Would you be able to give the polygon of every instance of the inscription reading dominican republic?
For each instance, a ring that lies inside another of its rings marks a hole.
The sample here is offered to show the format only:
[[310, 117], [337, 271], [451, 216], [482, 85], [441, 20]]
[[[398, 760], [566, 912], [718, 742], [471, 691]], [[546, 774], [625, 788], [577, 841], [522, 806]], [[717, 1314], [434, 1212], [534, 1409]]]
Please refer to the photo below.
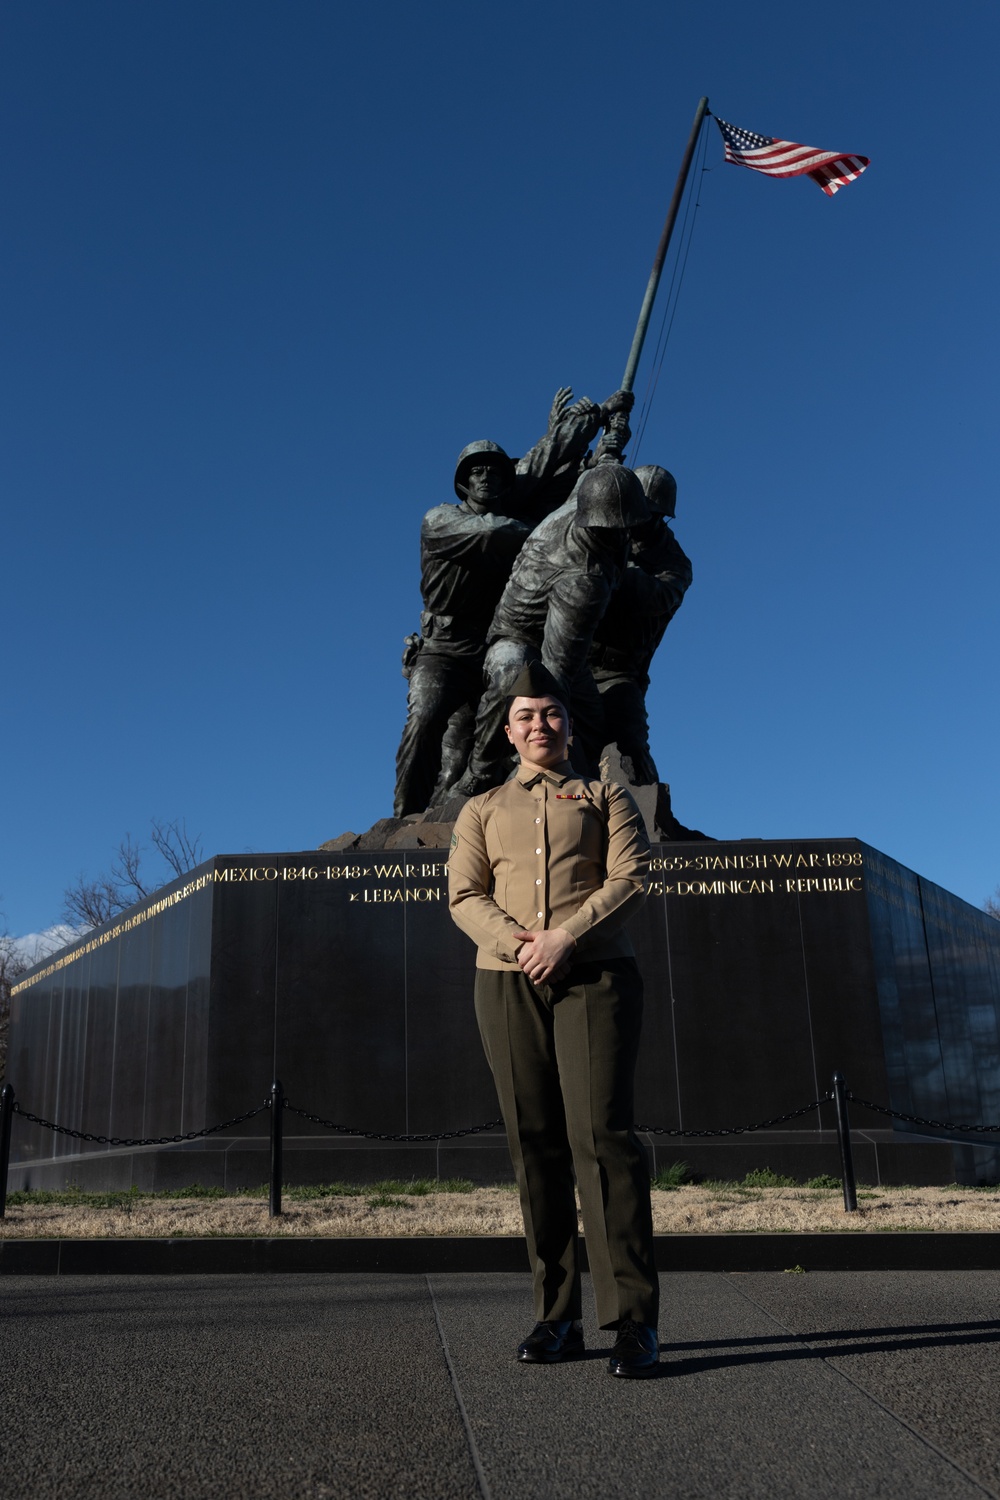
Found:
[[[693, 878], [671, 881], [653, 878], [646, 885], [650, 895], [695, 896], [749, 896], [826, 894], [831, 895], [861, 893], [864, 888], [860, 870], [863, 866], [863, 855], [858, 851], [744, 852], [732, 854], [665, 855], [651, 859], [651, 874], [702, 873], [717, 877], [712, 879]], [[842, 872], [836, 875], [818, 873], [833, 870]], [[815, 874], [789, 873], [811, 871]]]

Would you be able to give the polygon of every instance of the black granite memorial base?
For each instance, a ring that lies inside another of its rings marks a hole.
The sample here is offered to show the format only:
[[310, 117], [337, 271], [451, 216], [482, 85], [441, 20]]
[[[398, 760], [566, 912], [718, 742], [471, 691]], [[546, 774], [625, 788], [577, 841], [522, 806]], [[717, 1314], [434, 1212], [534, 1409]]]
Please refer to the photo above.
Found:
[[[276, 1075], [293, 1105], [344, 1126], [390, 1135], [450, 1132], [497, 1118], [496, 1097], [477, 1034], [472, 1005], [474, 950], [447, 916], [444, 850], [417, 849], [218, 857], [27, 974], [13, 993], [9, 1077], [22, 1108], [65, 1126], [103, 1136], [145, 1139], [202, 1130], [262, 1104]], [[1000, 1122], [1000, 924], [855, 839], [658, 844], [654, 849], [648, 901], [630, 926], [647, 986], [644, 1040], [637, 1077], [636, 1122], [672, 1128], [727, 1131], [764, 1120], [776, 1121], [771, 1131], [691, 1140], [649, 1135], [654, 1168], [684, 1159], [700, 1176], [732, 1178], [763, 1166], [800, 1180], [838, 1170], [832, 1105], [787, 1122], [780, 1118], [826, 1094], [834, 1070], [842, 1070], [856, 1097], [927, 1119], [977, 1123]], [[15, 1117], [10, 1186], [257, 1186], [267, 1178], [266, 1115], [181, 1147], [121, 1148], [72, 1140]], [[287, 1182], [459, 1176], [481, 1183], [510, 1179], [502, 1134], [420, 1144], [344, 1139], [287, 1112]], [[851, 1115], [860, 1179], [872, 1182], [996, 1181], [1000, 1173], [1000, 1134], [970, 1138], [954, 1131], [891, 1126], [886, 1117], [854, 1103]]]

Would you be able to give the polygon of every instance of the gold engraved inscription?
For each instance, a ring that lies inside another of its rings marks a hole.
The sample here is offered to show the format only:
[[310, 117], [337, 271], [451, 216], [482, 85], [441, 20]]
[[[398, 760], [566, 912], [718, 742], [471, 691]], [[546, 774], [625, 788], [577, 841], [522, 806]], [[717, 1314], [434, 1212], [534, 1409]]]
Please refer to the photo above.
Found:
[[826, 877], [807, 879], [790, 879], [785, 881], [786, 890], [797, 894], [822, 893], [859, 892], [863, 889], [861, 877]]
[[443, 887], [439, 884], [383, 889], [387, 881], [418, 879], [424, 882], [443, 880], [448, 865], [442, 861], [373, 865], [234, 865], [209, 871], [121, 920], [68, 953], [54, 958], [52, 962], [12, 988], [12, 994], [20, 993], [178, 904], [197, 892], [215, 884], [236, 885], [259, 883], [294, 882], [317, 884], [336, 881], [367, 882], [363, 890], [350, 893], [349, 900], [373, 904], [411, 903], [424, 904], [440, 901]]
[[435, 879], [443, 878], [447, 869], [446, 861], [415, 864], [402, 863], [367, 866], [356, 865], [327, 866], [324, 872], [325, 878], [332, 881], [376, 880], [381, 882], [408, 878]]
[[769, 879], [759, 880], [743, 880], [718, 880], [710, 882], [698, 881], [682, 881], [672, 885], [662, 881], [652, 881], [647, 888], [649, 895], [721, 895], [728, 894], [749, 895], [774, 894], [775, 882]]
[[[650, 867], [653, 874], [702, 873], [716, 878], [688, 878], [671, 882], [654, 878], [647, 885], [647, 893], [654, 896], [749, 896], [861, 893], [864, 888], [860, 868], [865, 864], [861, 852], [850, 850], [824, 850], [820, 851], [762, 851], [730, 853], [705, 852], [694, 855], [666, 855], [653, 857]], [[791, 876], [790, 871], [815, 871], [817, 874]], [[819, 874], [819, 871], [840, 871], [837, 875]], [[776, 874], [767, 877], [757, 872], [772, 871]]]
[[782, 852], [764, 852], [729, 854], [700, 854], [696, 856], [674, 855], [653, 857], [650, 865], [651, 871], [671, 873], [692, 871], [709, 873], [735, 871], [800, 868], [817, 869], [821, 868], [838, 869], [863, 866], [863, 857], [860, 851], [816, 851], [804, 853]]
[[390, 888], [366, 886], [359, 891], [350, 892], [349, 901], [364, 904], [380, 904], [411, 903], [424, 904], [441, 900], [442, 887], [400, 887]]
[[193, 894], [215, 883], [221, 872], [211, 871], [188, 883], [183, 887], [155, 901], [148, 907], [130, 916], [76, 948], [70, 953], [57, 958], [37, 973], [13, 987], [11, 993], [16, 994], [27, 989], [73, 962], [87, 955], [142, 924], [164, 911], [178, 904]]

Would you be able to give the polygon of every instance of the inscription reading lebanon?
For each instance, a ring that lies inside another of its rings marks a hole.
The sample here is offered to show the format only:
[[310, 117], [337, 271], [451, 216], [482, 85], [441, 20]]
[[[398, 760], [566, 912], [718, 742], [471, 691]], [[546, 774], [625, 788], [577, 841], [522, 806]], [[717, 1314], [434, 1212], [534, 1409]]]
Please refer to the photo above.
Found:
[[400, 902], [405, 903], [414, 902], [420, 904], [441, 900], [442, 887], [438, 887], [394, 888], [364, 887], [359, 891], [349, 892], [349, 901], [367, 904], [390, 904]]

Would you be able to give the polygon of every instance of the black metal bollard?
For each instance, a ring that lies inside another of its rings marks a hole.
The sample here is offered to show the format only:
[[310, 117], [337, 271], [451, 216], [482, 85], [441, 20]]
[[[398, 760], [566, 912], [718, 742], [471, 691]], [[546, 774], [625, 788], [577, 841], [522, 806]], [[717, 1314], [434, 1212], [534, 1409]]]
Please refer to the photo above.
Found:
[[8, 1081], [0, 1090], [0, 1219], [5, 1216], [9, 1163], [15, 1095], [13, 1087]]
[[270, 1161], [269, 1217], [281, 1216], [283, 1127], [284, 1093], [280, 1080], [275, 1078], [272, 1085], [270, 1102], [271, 1114]]
[[845, 1212], [857, 1211], [857, 1192], [851, 1143], [845, 1081], [842, 1073], [838, 1071], [833, 1074], [833, 1089], [836, 1112], [836, 1125], [841, 1158], [843, 1191]]

